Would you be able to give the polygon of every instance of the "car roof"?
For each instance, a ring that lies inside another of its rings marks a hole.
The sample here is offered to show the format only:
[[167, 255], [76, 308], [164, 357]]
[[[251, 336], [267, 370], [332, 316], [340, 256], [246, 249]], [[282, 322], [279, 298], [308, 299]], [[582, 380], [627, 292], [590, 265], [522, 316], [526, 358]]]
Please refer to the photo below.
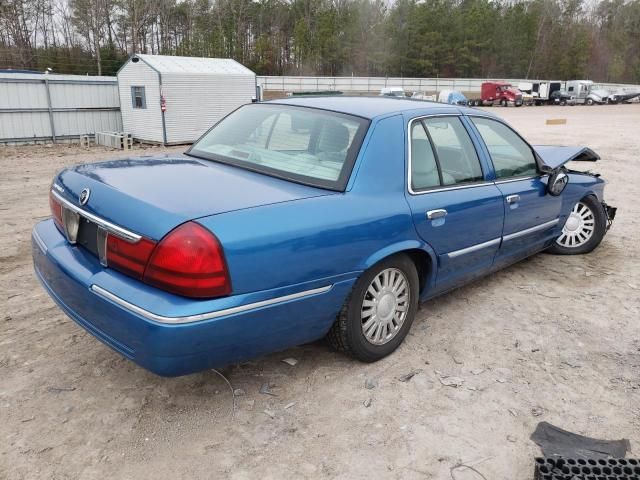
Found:
[[292, 97], [264, 102], [270, 104], [280, 104], [323, 109], [346, 114], [354, 115], [370, 119], [382, 116], [410, 111], [420, 110], [420, 114], [439, 113], [474, 113], [472, 109], [442, 103], [420, 100], [378, 96], [374, 97], [360, 96], [310, 96], [308, 97]]

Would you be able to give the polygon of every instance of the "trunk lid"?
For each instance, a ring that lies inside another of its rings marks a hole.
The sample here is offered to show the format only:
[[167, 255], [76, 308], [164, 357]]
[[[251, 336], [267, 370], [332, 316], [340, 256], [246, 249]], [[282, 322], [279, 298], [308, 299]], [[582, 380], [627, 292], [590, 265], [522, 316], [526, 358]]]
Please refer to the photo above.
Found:
[[327, 190], [303, 185], [234, 167], [195, 158], [180, 154], [139, 157], [77, 166], [60, 172], [54, 183], [54, 190], [67, 200], [78, 206], [81, 192], [87, 188], [90, 192], [88, 200], [81, 208], [108, 221], [151, 239], [158, 240], [178, 225], [190, 220], [221, 213], [335, 193]]

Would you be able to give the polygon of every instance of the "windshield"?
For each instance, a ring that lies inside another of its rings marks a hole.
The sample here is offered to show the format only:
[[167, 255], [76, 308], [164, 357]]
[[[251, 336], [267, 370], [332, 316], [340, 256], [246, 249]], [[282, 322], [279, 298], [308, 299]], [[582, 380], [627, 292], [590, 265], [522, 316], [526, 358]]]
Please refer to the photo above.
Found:
[[359, 117], [309, 108], [272, 104], [254, 104], [244, 106], [230, 114], [197, 141], [187, 153], [194, 156], [233, 165], [305, 184], [336, 190], [344, 190], [369, 122]]

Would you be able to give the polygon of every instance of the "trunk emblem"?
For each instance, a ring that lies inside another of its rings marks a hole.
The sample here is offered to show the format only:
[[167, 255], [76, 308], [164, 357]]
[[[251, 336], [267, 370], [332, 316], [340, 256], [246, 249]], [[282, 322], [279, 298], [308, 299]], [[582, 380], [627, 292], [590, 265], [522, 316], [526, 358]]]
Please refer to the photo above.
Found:
[[85, 205], [88, 201], [90, 196], [90, 189], [88, 188], [84, 188], [81, 192], [79, 196], [79, 201], [81, 205]]

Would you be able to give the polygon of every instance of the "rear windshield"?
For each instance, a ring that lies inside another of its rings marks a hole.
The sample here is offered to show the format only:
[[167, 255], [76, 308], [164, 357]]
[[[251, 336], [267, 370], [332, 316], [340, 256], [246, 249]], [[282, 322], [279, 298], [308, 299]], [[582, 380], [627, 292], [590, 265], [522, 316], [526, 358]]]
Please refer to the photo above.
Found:
[[309, 108], [270, 104], [252, 104], [240, 108], [222, 120], [193, 145], [187, 154], [233, 165], [305, 184], [336, 190], [344, 190], [368, 125], [368, 121], [358, 117]]

